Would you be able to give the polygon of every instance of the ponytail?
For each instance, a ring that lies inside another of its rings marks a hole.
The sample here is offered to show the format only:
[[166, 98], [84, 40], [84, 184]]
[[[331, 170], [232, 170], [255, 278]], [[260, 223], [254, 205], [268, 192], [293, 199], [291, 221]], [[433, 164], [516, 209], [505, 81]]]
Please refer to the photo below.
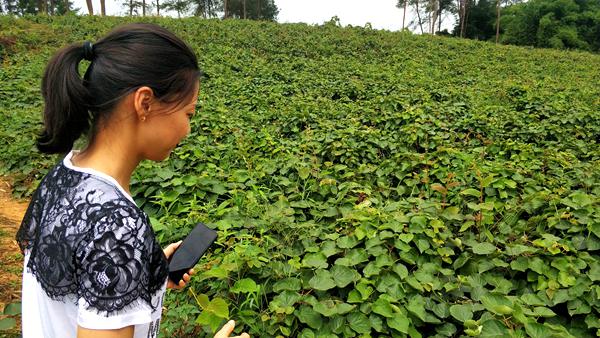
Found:
[[[37, 148], [44, 153], [65, 153], [71, 150], [75, 141], [84, 133], [91, 129], [91, 137], [92, 143], [99, 123], [108, 121], [118, 102], [124, 97], [141, 86], [151, 87], [156, 98], [165, 103], [180, 103], [197, 89], [196, 84], [201, 73], [199, 69], [196, 56], [191, 48], [171, 32], [157, 25], [144, 23], [122, 25], [94, 43], [74, 44], [60, 50], [48, 63], [42, 81], [42, 93], [45, 101], [44, 114], [44, 128], [37, 141]], [[79, 74], [79, 64], [82, 59], [92, 61], [83, 78]]]
[[80, 61], [84, 58], [84, 47], [75, 44], [65, 47], [55, 54], [47, 65], [42, 81], [42, 94], [45, 102], [44, 111], [44, 128], [37, 140], [37, 146], [40, 151], [46, 153], [65, 153], [71, 150], [74, 142], [89, 129], [90, 125], [87, 102], [89, 101], [89, 93], [78, 71]]

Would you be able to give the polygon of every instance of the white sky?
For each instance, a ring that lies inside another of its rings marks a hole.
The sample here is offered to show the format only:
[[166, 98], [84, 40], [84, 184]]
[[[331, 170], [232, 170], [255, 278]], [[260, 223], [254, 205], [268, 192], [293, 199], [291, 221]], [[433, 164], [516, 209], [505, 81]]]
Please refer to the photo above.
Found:
[[[401, 30], [403, 10], [395, 7], [397, 0], [372, 0], [368, 1], [362, 0], [274, 0], [279, 9], [278, 22], [285, 23], [303, 22], [310, 24], [321, 24], [330, 20], [334, 15], [339, 18], [342, 25], [364, 26], [369, 21], [374, 29], [385, 29], [394, 31]], [[127, 0], [106, 0], [107, 15], [125, 15], [126, 11], [120, 4]], [[450, 31], [454, 22], [454, 17], [450, 16], [444, 16], [442, 23], [442, 29], [446, 28]], [[80, 14], [87, 13], [87, 8], [84, 0], [74, 0], [74, 6], [80, 8]], [[100, 12], [100, 0], [92, 0], [95, 14]], [[406, 26], [412, 20], [414, 15], [411, 11], [407, 11]], [[148, 4], [154, 0], [147, 0]], [[418, 28], [412, 30], [417, 33]], [[161, 16], [166, 14], [161, 11]]]

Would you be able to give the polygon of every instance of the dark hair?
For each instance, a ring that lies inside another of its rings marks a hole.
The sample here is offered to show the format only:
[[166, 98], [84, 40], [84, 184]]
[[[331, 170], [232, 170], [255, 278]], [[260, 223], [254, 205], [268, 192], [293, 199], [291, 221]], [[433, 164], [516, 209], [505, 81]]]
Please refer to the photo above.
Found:
[[[96, 42], [90, 51], [90, 45], [81, 43], [68, 46], [57, 52], [48, 63], [42, 81], [42, 93], [45, 101], [44, 114], [44, 128], [37, 141], [37, 148], [44, 153], [62, 153], [70, 151], [75, 141], [92, 127], [92, 134], [98, 121], [107, 118], [121, 98], [142, 86], [148, 86], [153, 90], [155, 97], [164, 102], [178, 102], [191, 95], [201, 74], [196, 57], [191, 48], [171, 32], [155, 24], [138, 23], [121, 26]], [[79, 64], [84, 57], [93, 59], [82, 79], [79, 73]]]

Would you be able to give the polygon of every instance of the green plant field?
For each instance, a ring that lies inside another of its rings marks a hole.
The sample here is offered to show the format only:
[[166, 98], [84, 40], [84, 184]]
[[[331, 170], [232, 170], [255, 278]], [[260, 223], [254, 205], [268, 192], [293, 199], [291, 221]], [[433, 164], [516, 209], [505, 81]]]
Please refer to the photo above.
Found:
[[[201, 82], [200, 105], [191, 134], [164, 164], [143, 163], [135, 175], [133, 191], [138, 204], [151, 215], [157, 236], [163, 244], [182, 238], [196, 221], [204, 221], [219, 231], [218, 242], [197, 267], [199, 273], [185, 292], [169, 292], [161, 330], [163, 337], [207, 336], [227, 318], [233, 318], [254, 337], [600, 337], [600, 55], [509, 47], [472, 41], [380, 31], [356, 27], [285, 25], [237, 20], [147, 19], [173, 29], [195, 48], [206, 76]], [[57, 158], [40, 156], [34, 148], [35, 133], [40, 127], [42, 105], [39, 84], [43, 68], [52, 52], [66, 43], [94, 39], [128, 18], [68, 17], [33, 17], [18, 19], [0, 17], [0, 172], [18, 179], [17, 194], [28, 194]]]

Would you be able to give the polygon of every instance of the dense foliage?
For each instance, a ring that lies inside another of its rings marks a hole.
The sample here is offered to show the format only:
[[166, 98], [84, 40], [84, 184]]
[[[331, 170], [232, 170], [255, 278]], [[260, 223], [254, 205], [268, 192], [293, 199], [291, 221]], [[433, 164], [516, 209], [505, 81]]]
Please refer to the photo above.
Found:
[[[499, 41], [506, 44], [561, 49], [578, 49], [596, 52], [600, 52], [600, 2], [596, 0], [531, 0], [527, 1], [515, 0], [500, 0], [501, 7], [499, 16], [498, 9], [498, 0], [468, 0], [468, 15], [464, 30], [464, 37], [482, 40], [495, 40], [497, 19], [500, 19], [499, 36]], [[461, 24], [457, 23], [454, 29], [454, 35], [460, 35]]]
[[501, 41], [511, 44], [563, 49], [579, 49], [600, 52], [600, 2], [596, 0], [532, 0], [527, 2], [512, 6], [507, 9], [503, 22], [505, 30]]
[[[161, 330], [164, 337], [206, 336], [229, 316], [255, 337], [368, 337], [372, 336], [413, 337], [588, 337], [600, 334], [600, 57], [594, 54], [496, 46], [490, 43], [326, 25], [319, 27], [230, 20], [153, 19], [181, 35], [196, 49], [206, 75], [201, 84], [199, 111], [193, 121], [193, 132], [164, 164], [143, 163], [135, 175], [133, 191], [140, 206], [150, 214], [158, 237], [164, 244], [182, 238], [196, 221], [205, 221], [220, 232], [216, 246], [198, 265], [199, 274], [186, 292], [169, 292]], [[57, 158], [44, 158], [34, 150], [34, 136], [40, 125], [41, 98], [38, 87], [43, 66], [52, 52], [66, 43], [99, 37], [124, 19], [30, 17], [19, 19], [0, 18], [1, 67], [0, 74], [0, 172], [18, 178], [20, 191], [27, 194]]]

